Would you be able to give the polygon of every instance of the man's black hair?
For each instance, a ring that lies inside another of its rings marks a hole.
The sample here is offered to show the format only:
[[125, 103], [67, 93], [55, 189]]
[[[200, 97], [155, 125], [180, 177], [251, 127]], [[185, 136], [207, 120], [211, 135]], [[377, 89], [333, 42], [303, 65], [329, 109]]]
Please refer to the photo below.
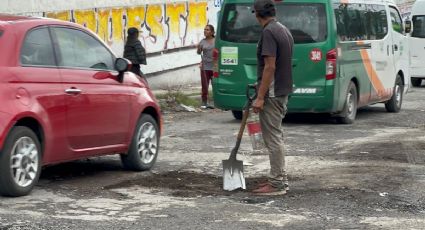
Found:
[[256, 13], [257, 13], [259, 17], [264, 18], [268, 17], [272, 17], [276, 16], [276, 10], [274, 5], [270, 4], [266, 4], [264, 7], [264, 9], [256, 11]]

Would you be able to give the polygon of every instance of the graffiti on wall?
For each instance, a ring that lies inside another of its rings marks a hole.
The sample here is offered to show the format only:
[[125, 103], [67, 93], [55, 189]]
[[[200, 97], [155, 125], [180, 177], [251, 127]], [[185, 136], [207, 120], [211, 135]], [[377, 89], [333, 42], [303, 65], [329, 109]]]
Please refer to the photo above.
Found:
[[126, 37], [126, 30], [130, 27], [135, 27], [139, 29], [140, 33], [140, 39], [148, 53], [158, 52], [164, 50], [196, 45], [203, 37], [203, 32], [204, 26], [208, 23], [207, 14], [207, 2], [179, 2], [181, 3], [158, 4], [129, 7], [107, 8], [98, 8], [86, 10], [73, 10], [57, 12], [45, 12], [44, 16], [57, 19], [74, 22], [88, 28], [97, 34], [107, 43], [111, 46], [123, 45]]
[[224, 0], [214, 0], [214, 6], [220, 8]]

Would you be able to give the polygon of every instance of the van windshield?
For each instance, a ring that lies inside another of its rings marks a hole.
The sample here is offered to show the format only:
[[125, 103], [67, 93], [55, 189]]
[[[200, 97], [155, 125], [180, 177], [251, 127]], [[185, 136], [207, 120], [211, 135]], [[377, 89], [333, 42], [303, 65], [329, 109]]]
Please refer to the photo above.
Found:
[[423, 38], [425, 38], [425, 15], [417, 15], [419, 16], [415, 16], [412, 18], [413, 26], [412, 37]]
[[[291, 32], [294, 38], [294, 43], [313, 43], [325, 41], [327, 37], [327, 26], [325, 6], [324, 4], [301, 4], [285, 3], [277, 5], [277, 20], [287, 27]], [[255, 16], [252, 12], [252, 4], [226, 4], [223, 13], [220, 35], [221, 39], [230, 42], [257, 43], [262, 30]]]

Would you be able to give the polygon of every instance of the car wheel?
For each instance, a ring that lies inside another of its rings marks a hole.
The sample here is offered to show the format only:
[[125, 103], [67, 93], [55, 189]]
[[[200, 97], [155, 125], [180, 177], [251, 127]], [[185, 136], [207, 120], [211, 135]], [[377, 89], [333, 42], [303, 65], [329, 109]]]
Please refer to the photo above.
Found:
[[411, 81], [412, 85], [417, 87], [421, 86], [422, 80], [421, 78], [411, 78]]
[[122, 154], [121, 159], [123, 164], [126, 169], [137, 171], [149, 170], [154, 164], [157, 158], [159, 147], [159, 130], [158, 125], [156, 121], [152, 116], [144, 113], [137, 123], [134, 135], [127, 154]]
[[17, 197], [18, 196], [23, 196], [29, 194], [39, 179], [41, 168], [41, 147], [38, 138], [32, 130], [26, 127], [20, 126], [15, 126], [10, 132], [5, 141], [4, 147], [0, 154], [0, 195]]
[[340, 115], [337, 119], [339, 123], [344, 124], [351, 124], [354, 122], [357, 112], [357, 102], [358, 104], [357, 97], [357, 90], [356, 85], [352, 82], [350, 82], [347, 93], [346, 98], [346, 99], [343, 110]]
[[385, 107], [388, 112], [399, 112], [401, 108], [402, 105], [403, 93], [404, 90], [402, 81], [400, 76], [398, 74], [395, 83], [393, 95], [390, 100], [385, 103]]
[[243, 114], [243, 112], [242, 111], [232, 110], [233, 117], [238, 120], [242, 120]]

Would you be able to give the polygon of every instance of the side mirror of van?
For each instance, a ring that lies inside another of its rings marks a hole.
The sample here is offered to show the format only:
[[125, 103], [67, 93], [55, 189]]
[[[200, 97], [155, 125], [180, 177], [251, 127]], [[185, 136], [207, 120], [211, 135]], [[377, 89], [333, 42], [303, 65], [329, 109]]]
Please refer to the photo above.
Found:
[[412, 28], [412, 22], [410, 20], [406, 20], [405, 23], [405, 31], [406, 33], [410, 33]]

